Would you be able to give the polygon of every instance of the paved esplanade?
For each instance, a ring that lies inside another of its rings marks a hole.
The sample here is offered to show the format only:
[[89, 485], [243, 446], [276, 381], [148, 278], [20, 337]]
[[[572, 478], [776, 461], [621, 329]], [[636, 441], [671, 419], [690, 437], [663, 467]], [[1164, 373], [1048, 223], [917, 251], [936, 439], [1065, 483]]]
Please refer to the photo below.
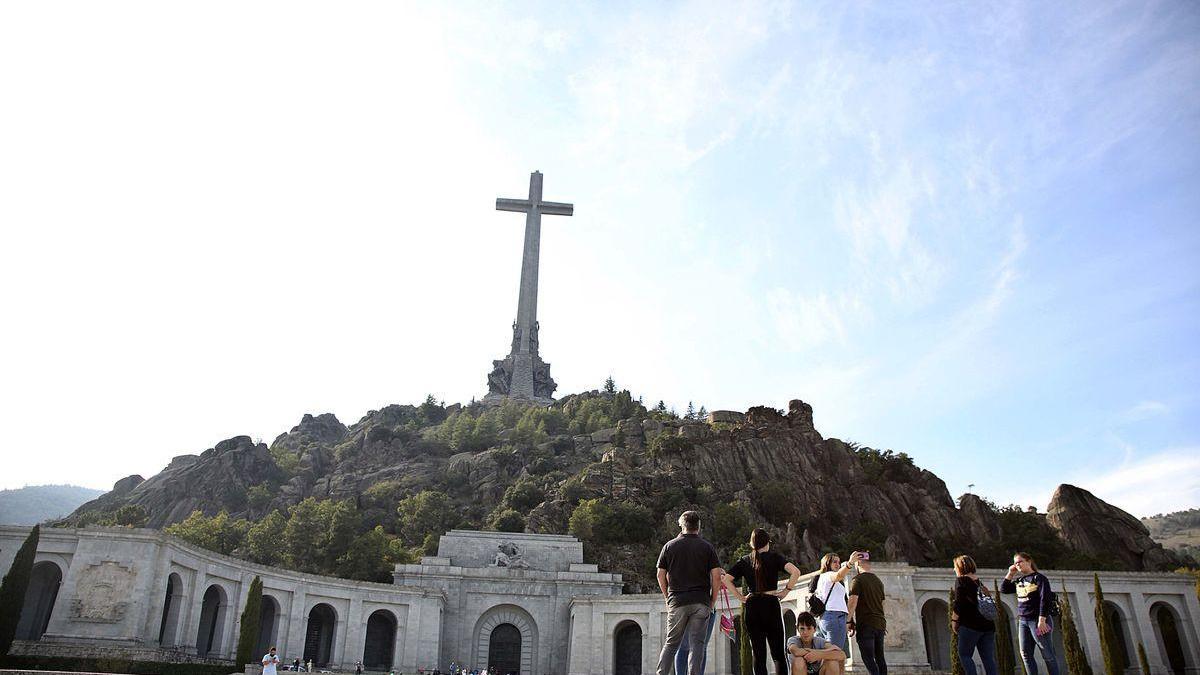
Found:
[[549, 364], [541, 360], [538, 351], [538, 336], [537, 305], [541, 220], [542, 214], [573, 216], [573, 204], [542, 201], [543, 175], [536, 171], [531, 174], [528, 199], [497, 198], [496, 203], [497, 210], [526, 213], [526, 221], [517, 316], [513, 326], [513, 339], [510, 354], [506, 359], [493, 362], [494, 368], [488, 379], [490, 398], [507, 397], [549, 400], [556, 386], [549, 374]]

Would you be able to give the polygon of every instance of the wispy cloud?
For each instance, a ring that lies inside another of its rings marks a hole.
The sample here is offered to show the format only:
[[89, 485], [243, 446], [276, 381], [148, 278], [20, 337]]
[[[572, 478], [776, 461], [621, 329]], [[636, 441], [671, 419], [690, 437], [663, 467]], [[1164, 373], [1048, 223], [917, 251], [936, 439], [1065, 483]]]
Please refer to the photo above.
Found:
[[1142, 421], [1167, 414], [1170, 410], [1168, 406], [1162, 402], [1151, 400], [1146, 400], [1138, 403], [1132, 406], [1121, 413], [1118, 418], [1121, 423], [1132, 423]]

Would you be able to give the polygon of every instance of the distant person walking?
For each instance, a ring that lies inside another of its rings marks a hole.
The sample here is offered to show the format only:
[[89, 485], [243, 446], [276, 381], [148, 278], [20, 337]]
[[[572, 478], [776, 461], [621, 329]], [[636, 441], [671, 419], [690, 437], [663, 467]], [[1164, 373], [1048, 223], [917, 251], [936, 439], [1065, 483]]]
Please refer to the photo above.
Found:
[[824, 639], [838, 646], [844, 652], [848, 652], [848, 641], [847, 624], [848, 612], [847, 591], [844, 580], [850, 570], [850, 566], [861, 558], [861, 554], [855, 550], [844, 564], [836, 553], [828, 553], [822, 559], [820, 569], [814, 594], [824, 602], [825, 610], [817, 619], [820, 633]]
[[[750, 535], [750, 554], [739, 559], [722, 579], [727, 588], [745, 604], [745, 627], [748, 632], [753, 654], [754, 675], [767, 675], [767, 655], [769, 650], [777, 675], [787, 675], [784, 628], [780, 603], [780, 598], [793, 589], [800, 575], [800, 570], [780, 554], [770, 550], [771, 541], [768, 532], [757, 527]], [[778, 588], [779, 577], [785, 573], [790, 576], [783, 590]], [[739, 579], [744, 579], [749, 594], [743, 594], [736, 584]]]
[[262, 663], [262, 675], [277, 675], [277, 667], [279, 663], [279, 659], [276, 652], [276, 647], [271, 646], [267, 654], [263, 656], [261, 663]]
[[1049, 675], [1059, 675], [1058, 665], [1051, 635], [1053, 628], [1053, 617], [1056, 613], [1054, 598], [1049, 579], [1037, 570], [1034, 560], [1028, 553], [1019, 552], [1014, 555], [1014, 561], [1001, 584], [1001, 593], [1006, 594], [1016, 594], [1020, 651], [1027, 675], [1039, 675], [1035, 657], [1035, 648], [1040, 651], [1047, 668]]
[[977, 675], [973, 658], [975, 651], [979, 653], [986, 675], [997, 675], [995, 655], [995, 626], [994, 619], [986, 617], [981, 610], [981, 596], [987, 597], [987, 591], [977, 577], [977, 565], [969, 555], [960, 555], [953, 560], [956, 577], [952, 613], [952, 627], [957, 635], [958, 654], [966, 675]]
[[881, 580], [871, 572], [869, 553], [864, 551], [856, 562], [857, 574], [850, 584], [848, 594], [848, 635], [853, 633], [858, 647], [858, 654], [870, 675], [887, 675], [887, 668], [884, 650], [884, 640], [886, 632], [886, 619], [883, 608], [885, 593], [884, 586]]
[[[696, 511], [685, 511], [679, 518], [680, 534], [664, 545], [657, 561], [657, 581], [668, 607], [666, 635], [657, 666], [657, 675], [668, 675], [672, 672], [674, 659], [685, 634], [692, 646], [706, 643], [705, 629], [710, 626], [709, 621], [720, 582], [720, 566], [715, 548], [700, 536], [700, 517]], [[688, 660], [688, 675], [701, 675], [704, 661], [702, 650], [691, 649]]]

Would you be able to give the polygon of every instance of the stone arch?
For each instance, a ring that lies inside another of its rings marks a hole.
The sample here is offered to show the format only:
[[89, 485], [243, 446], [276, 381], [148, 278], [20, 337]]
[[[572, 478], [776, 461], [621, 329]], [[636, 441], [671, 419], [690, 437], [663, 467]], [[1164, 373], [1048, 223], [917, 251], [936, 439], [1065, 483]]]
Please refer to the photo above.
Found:
[[31, 573], [15, 635], [16, 639], [40, 641], [49, 623], [62, 581], [62, 569], [53, 561], [42, 561], [34, 564]]
[[370, 670], [389, 670], [393, 664], [396, 635], [398, 622], [395, 616], [390, 610], [380, 609], [371, 613], [367, 621], [366, 627], [364, 648], [362, 661], [365, 669]]
[[[511, 625], [520, 636], [520, 673], [527, 675], [534, 673], [538, 652], [538, 630], [536, 622], [527, 611], [515, 605], [498, 605], [486, 611], [477, 622], [475, 632], [474, 667], [483, 668], [488, 666], [487, 660], [492, 652], [492, 637], [497, 628], [505, 624]], [[505, 629], [500, 636], [511, 633]]]
[[183, 598], [183, 584], [180, 575], [176, 573], [170, 573], [168, 578], [158, 640], [159, 646], [174, 648], [178, 643], [178, 624]]
[[921, 615], [923, 633], [927, 657], [932, 671], [947, 671], [951, 670], [950, 659], [950, 650], [951, 640], [949, 624], [949, 606], [947, 601], [937, 598], [928, 599], [922, 606]]
[[1150, 615], [1157, 642], [1166, 664], [1171, 672], [1181, 675], [1188, 669], [1190, 651], [1186, 642], [1185, 631], [1181, 630], [1184, 624], [1176, 608], [1167, 602], [1159, 601], [1150, 606]]
[[229, 595], [220, 584], [212, 584], [206, 590], [203, 596], [199, 623], [197, 631], [196, 651], [198, 656], [206, 656], [221, 657], [223, 648], [222, 641], [229, 610]]
[[613, 655], [614, 675], [642, 675], [643, 643], [643, 629], [636, 621], [626, 620], [617, 624], [614, 631], [613, 644]]
[[279, 624], [281, 615], [280, 604], [273, 596], [263, 593], [262, 598], [259, 631], [254, 656], [255, 660], [267, 652], [271, 646], [276, 646]]
[[1129, 626], [1123, 612], [1117, 604], [1108, 600], [1104, 600], [1104, 613], [1113, 629], [1114, 633], [1117, 638], [1116, 645], [1116, 650], [1122, 660], [1120, 664], [1123, 669], [1129, 669], [1132, 664], [1129, 637]]
[[303, 657], [304, 662], [311, 660], [315, 666], [328, 666], [334, 659], [334, 639], [337, 628], [337, 614], [335, 609], [327, 603], [318, 603], [311, 608], [307, 615], [307, 619]]

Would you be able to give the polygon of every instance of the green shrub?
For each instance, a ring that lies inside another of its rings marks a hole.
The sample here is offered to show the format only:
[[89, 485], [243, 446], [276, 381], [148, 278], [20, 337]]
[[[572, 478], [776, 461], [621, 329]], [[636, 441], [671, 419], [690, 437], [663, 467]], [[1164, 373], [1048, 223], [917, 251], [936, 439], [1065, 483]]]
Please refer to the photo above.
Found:
[[998, 675], [1016, 675], [1016, 655], [1014, 650], [1011, 618], [1007, 607], [1002, 600], [998, 585], [994, 585], [994, 596], [998, 611], [996, 621], [995, 646], [997, 669]]
[[1106, 675], [1123, 675], [1125, 669], [1119, 645], [1117, 641], [1119, 638], [1104, 609], [1104, 598], [1098, 574], [1094, 574], [1094, 587], [1095, 603], [1094, 616], [1099, 635], [1101, 648]]
[[1092, 670], [1080, 642], [1076, 621], [1066, 592], [1058, 595], [1058, 601], [1060, 612], [1060, 618], [1066, 664], [1069, 675], [1092, 675]]
[[495, 513], [489, 521], [489, 527], [494, 530], [500, 532], [524, 532], [526, 524], [525, 517], [515, 509], [509, 509], [502, 509]]

